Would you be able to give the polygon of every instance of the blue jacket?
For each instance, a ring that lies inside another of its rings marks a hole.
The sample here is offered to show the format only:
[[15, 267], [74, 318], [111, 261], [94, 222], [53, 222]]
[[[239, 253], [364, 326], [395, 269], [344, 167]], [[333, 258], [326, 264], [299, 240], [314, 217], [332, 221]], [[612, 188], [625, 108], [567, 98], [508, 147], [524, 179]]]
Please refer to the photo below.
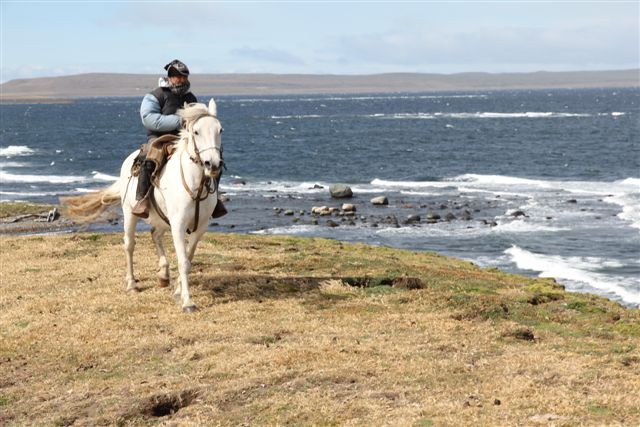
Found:
[[140, 115], [144, 126], [147, 131], [149, 139], [170, 133], [178, 134], [181, 124], [180, 117], [176, 114], [177, 108], [181, 107], [184, 102], [196, 102], [195, 96], [189, 92], [183, 96], [173, 95], [168, 89], [168, 83], [166, 78], [161, 78], [159, 82], [159, 88], [150, 93], [145, 95], [142, 101], [140, 109]]

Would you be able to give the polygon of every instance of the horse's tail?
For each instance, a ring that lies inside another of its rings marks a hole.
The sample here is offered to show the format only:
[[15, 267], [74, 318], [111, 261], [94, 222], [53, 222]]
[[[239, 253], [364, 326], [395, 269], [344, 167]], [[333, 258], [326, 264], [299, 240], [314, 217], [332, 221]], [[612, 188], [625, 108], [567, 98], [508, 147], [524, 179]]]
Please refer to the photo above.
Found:
[[98, 191], [79, 196], [60, 197], [60, 203], [64, 214], [76, 222], [84, 224], [94, 222], [110, 207], [120, 203], [120, 197], [119, 190], [120, 182], [116, 181], [115, 183], [108, 187]]

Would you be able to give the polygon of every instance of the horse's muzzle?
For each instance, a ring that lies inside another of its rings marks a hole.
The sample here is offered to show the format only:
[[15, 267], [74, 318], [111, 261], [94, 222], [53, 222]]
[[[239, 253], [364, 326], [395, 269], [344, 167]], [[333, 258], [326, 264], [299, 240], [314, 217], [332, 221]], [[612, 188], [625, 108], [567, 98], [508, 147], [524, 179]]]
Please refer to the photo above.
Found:
[[207, 161], [205, 161], [203, 165], [204, 167], [204, 173], [209, 177], [213, 178], [217, 178], [221, 175], [222, 169], [222, 164], [216, 167], [211, 162]]

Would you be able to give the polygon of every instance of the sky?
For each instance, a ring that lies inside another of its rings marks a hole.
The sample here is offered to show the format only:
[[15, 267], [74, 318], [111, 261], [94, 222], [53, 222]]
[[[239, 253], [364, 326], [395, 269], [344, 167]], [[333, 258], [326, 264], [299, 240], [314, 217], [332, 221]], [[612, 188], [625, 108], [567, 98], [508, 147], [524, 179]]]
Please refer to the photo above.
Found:
[[28, 1], [0, 0], [0, 82], [22, 78], [45, 77], [94, 72], [164, 74], [163, 66], [173, 59], [180, 59], [188, 65], [192, 73], [246, 73], [369, 74], [392, 72], [450, 73], [469, 72], [510, 72], [600, 70], [640, 68], [640, 1], [261, 1]]

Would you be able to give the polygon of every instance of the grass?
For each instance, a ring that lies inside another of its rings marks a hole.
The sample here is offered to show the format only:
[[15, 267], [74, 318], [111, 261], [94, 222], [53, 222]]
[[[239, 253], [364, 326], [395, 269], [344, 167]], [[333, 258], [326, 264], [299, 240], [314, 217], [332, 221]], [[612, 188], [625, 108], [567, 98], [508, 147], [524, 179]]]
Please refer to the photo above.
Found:
[[81, 234], [0, 237], [0, 425], [212, 425], [387, 425], [410, 426], [447, 425], [535, 425], [547, 420], [559, 425], [640, 425], [636, 397], [640, 382], [640, 312], [592, 295], [568, 293], [550, 279], [535, 279], [479, 268], [467, 262], [430, 254], [317, 239], [239, 235], [207, 234], [196, 253], [190, 278], [192, 296], [201, 309], [193, 314], [183, 314], [170, 296], [171, 290], [155, 285], [155, 254], [148, 234], [137, 238], [136, 268], [141, 294], [124, 293], [124, 260], [120, 234]]

